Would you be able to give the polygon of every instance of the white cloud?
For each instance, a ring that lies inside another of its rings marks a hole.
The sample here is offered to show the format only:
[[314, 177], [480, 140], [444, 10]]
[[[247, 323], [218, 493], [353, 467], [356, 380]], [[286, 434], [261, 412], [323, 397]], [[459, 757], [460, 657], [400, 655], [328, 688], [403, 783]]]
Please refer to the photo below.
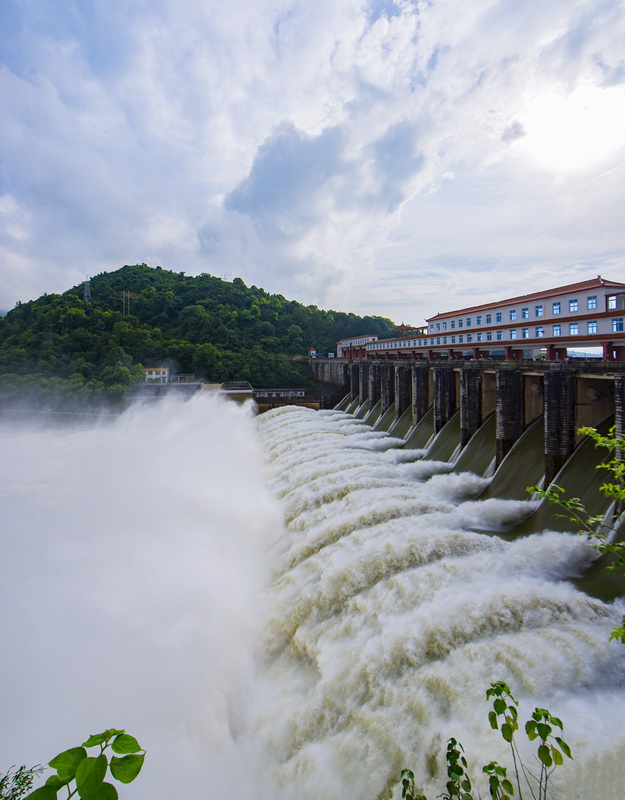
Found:
[[140, 260], [195, 272], [233, 275], [305, 302], [417, 321], [435, 310], [430, 303], [462, 306], [465, 297], [489, 288], [501, 295], [515, 293], [520, 270], [541, 285], [616, 267], [623, 249], [621, 181], [609, 172], [625, 159], [614, 135], [608, 144], [592, 134], [578, 145], [586, 162], [576, 175], [563, 175], [557, 134], [551, 153], [543, 142], [541, 164], [536, 121], [546, 103], [556, 115], [542, 139], [561, 122], [560, 140], [567, 135], [563, 109], [590, 91], [594, 124], [616, 119], [608, 95], [621, 96], [625, 79], [622, 49], [625, 10], [614, 0], [521, 4], [507, 0], [460, 0], [456, 3], [397, 2], [238, 0], [224, 5], [190, 0], [75, 5], [63, 15], [51, 0], [30, 7], [8, 0], [8, 32], [1, 43], [0, 191], [21, 208], [21, 238], [5, 233], [16, 229], [15, 211], [0, 205], [5, 232], [1, 244], [13, 278], [0, 288], [0, 308], [47, 291], [58, 291], [90, 274]]

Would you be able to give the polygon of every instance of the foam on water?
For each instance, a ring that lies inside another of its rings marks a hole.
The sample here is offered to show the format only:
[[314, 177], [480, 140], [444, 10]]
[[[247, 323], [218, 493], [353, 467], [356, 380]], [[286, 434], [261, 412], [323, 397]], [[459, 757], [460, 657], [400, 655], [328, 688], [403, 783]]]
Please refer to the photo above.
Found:
[[3, 722], [0, 732], [0, 769], [14, 763], [37, 763], [107, 726], [125, 726], [149, 750], [143, 775], [123, 791], [126, 798], [258, 798], [262, 800], [370, 800], [399, 791], [396, 781], [403, 766], [412, 768], [431, 799], [442, 791], [445, 742], [450, 735], [463, 740], [472, 764], [507, 760], [506, 747], [487, 725], [484, 692], [492, 680], [508, 681], [528, 715], [538, 704], [561, 716], [576, 760], [561, 770], [557, 798], [623, 798], [620, 765], [625, 757], [623, 668], [625, 647], [607, 641], [623, 610], [582, 595], [566, 580], [582, 571], [594, 555], [578, 537], [548, 532], [510, 543], [478, 532], [524, 519], [534, 503], [475, 499], [488, 482], [474, 475], [449, 473], [450, 464], [418, 461], [419, 453], [398, 450], [401, 441], [341, 412], [283, 408], [253, 419], [247, 409], [198, 396], [186, 402], [171, 400], [79, 426], [0, 424], [2, 544], [0, 610], [5, 650], [0, 665]]
[[283, 408], [256, 420], [268, 460], [269, 483], [283, 505], [285, 520], [284, 540], [276, 548], [273, 612], [267, 631], [268, 672], [280, 691], [266, 693], [272, 700], [259, 717], [259, 731], [278, 760], [276, 772], [282, 785], [295, 789], [294, 798], [377, 797], [400, 788], [393, 784], [403, 767], [411, 767], [432, 798], [444, 787], [442, 756], [448, 736], [461, 738], [476, 768], [494, 758], [507, 762], [506, 746], [488, 727], [484, 691], [494, 679], [509, 682], [528, 716], [536, 705], [548, 707], [565, 720], [565, 736], [574, 748], [575, 760], [554, 776], [557, 798], [623, 798], [618, 761], [625, 753], [624, 648], [608, 639], [623, 610], [585, 596], [566, 581], [589, 565], [594, 555], [579, 537], [547, 532], [510, 543], [470, 530], [496, 528], [524, 518], [536, 506], [529, 501], [474, 500], [487, 483], [473, 475], [433, 474], [427, 465], [420, 470], [404, 456], [396, 459], [392, 437], [370, 437], [366, 427], [343, 414]]

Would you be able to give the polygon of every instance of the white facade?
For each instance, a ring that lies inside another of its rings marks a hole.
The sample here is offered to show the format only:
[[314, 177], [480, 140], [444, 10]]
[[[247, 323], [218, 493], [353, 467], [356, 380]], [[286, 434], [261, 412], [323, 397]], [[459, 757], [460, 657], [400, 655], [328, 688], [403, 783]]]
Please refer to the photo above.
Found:
[[566, 350], [582, 347], [602, 347], [606, 358], [622, 358], [625, 334], [625, 284], [606, 280], [599, 277], [587, 281], [501, 301], [439, 314], [428, 319], [424, 335], [371, 342], [366, 347], [367, 358], [383, 357], [397, 353], [420, 355], [445, 354], [449, 357], [460, 357], [468, 351], [476, 358], [503, 350], [506, 358], [519, 358], [525, 350], [538, 351], [546, 349], [548, 358], [566, 357]]
[[171, 369], [166, 367], [152, 367], [144, 369], [145, 382], [155, 384], [165, 384], [170, 382]]
[[355, 348], [363, 348], [370, 343], [378, 340], [378, 335], [362, 335], [355, 337], [340, 340], [337, 344], [337, 349], [336, 356], [340, 358], [348, 356], [350, 352]]

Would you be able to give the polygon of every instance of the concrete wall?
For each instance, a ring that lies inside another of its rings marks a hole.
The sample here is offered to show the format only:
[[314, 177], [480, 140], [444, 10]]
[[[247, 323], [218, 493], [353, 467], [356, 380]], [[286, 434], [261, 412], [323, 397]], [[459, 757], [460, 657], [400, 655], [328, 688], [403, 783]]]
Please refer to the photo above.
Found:
[[580, 439], [576, 430], [583, 426], [597, 426], [614, 416], [625, 433], [625, 365], [617, 362], [564, 362], [420, 361], [414, 364], [403, 362], [348, 362], [311, 360], [316, 379], [338, 385], [362, 402], [368, 398], [372, 408], [381, 399], [382, 413], [394, 404], [397, 419], [412, 406], [413, 421], [417, 422], [433, 407], [435, 431], [439, 431], [456, 411], [460, 410], [461, 445], [465, 445], [489, 415], [496, 412], [496, 459], [498, 465], [529, 424], [541, 416], [545, 419], [544, 453], [546, 479], [550, 480], [571, 454]]

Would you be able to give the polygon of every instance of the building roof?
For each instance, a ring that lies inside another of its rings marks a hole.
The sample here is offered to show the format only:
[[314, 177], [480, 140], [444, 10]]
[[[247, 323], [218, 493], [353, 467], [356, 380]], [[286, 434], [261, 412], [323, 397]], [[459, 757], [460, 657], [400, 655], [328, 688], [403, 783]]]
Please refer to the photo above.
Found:
[[379, 334], [374, 334], [368, 333], [370, 334], [357, 334], [340, 340], [336, 343], [339, 344], [343, 342], [351, 341], [356, 339], [369, 338], [378, 338]]
[[599, 276], [592, 279], [550, 289], [497, 301], [437, 314], [425, 319], [428, 322], [445, 317], [491, 309], [495, 307], [508, 305], [523, 302], [528, 302], [568, 293], [588, 291], [594, 289], [615, 287], [625, 292], [625, 284], [605, 279]]

